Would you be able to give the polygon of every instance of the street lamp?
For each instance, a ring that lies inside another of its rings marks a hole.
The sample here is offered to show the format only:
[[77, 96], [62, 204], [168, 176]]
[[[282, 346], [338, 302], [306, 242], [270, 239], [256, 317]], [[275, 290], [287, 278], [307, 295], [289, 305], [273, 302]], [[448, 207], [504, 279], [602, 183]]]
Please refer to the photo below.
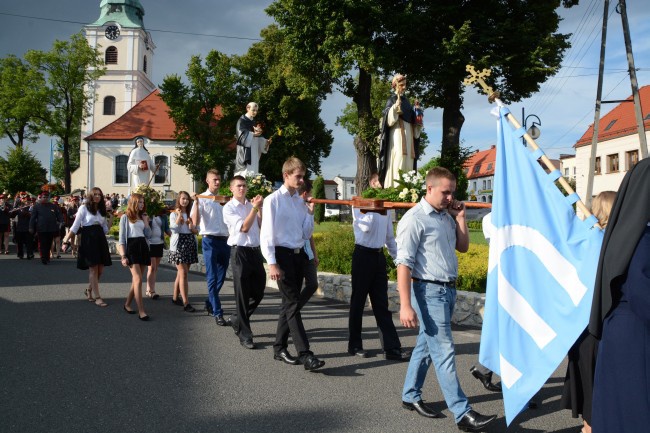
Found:
[[[536, 139], [541, 135], [541, 131], [538, 125], [541, 126], [541, 121], [537, 115], [531, 114], [525, 117], [525, 108], [522, 107], [522, 112], [523, 126], [526, 131], [531, 138]], [[532, 121], [530, 128], [526, 129], [527, 125], [528, 118], [534, 117], [537, 121]], [[525, 144], [525, 140], [522, 136], [522, 143]]]

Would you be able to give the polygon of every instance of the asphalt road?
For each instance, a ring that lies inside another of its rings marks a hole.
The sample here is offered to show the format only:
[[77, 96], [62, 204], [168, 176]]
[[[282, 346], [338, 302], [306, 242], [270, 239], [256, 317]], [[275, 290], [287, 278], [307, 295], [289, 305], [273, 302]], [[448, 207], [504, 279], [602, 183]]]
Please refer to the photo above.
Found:
[[[446, 417], [430, 421], [400, 407], [401, 391], [407, 364], [383, 360], [372, 313], [364, 317], [364, 346], [372, 355], [366, 359], [347, 356], [347, 306], [316, 298], [302, 311], [313, 351], [328, 363], [318, 372], [307, 372], [300, 366], [289, 366], [272, 359], [272, 347], [280, 298], [278, 292], [270, 288], [252, 321], [257, 351], [242, 348], [230, 328], [217, 327], [213, 319], [200, 312], [189, 314], [170, 302], [175, 270], [161, 269], [156, 290], [163, 296], [157, 301], [146, 299], [146, 309], [152, 320], [144, 323], [121, 309], [130, 284], [130, 274], [116, 260], [101, 279], [101, 292], [109, 306], [102, 309], [86, 301], [82, 292], [87, 285], [87, 272], [76, 269], [74, 260], [68, 255], [45, 266], [38, 260], [28, 261], [2, 255], [0, 259], [0, 432], [225, 432], [234, 433], [279, 432], [458, 432], [440, 392], [433, 369], [428, 374], [424, 397], [436, 410], [442, 410]], [[581, 422], [570, 417], [570, 411], [558, 409], [565, 368], [563, 364], [536, 397], [538, 409], [524, 411], [507, 430], [500, 395], [488, 392], [467, 371], [477, 360], [480, 330], [457, 328], [454, 332], [460, 381], [474, 409], [484, 414], [499, 414], [487, 432], [576, 432]], [[191, 302], [201, 308], [207, 291], [203, 275], [190, 275]], [[234, 304], [232, 281], [227, 281], [221, 293], [226, 311], [232, 311]], [[397, 327], [404, 347], [413, 347], [416, 333]]]

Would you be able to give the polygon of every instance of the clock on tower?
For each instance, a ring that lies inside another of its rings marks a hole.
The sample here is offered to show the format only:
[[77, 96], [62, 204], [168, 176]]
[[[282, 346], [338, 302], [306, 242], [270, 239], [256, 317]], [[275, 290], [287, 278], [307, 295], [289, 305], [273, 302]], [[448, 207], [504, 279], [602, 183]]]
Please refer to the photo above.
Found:
[[120, 30], [118, 26], [114, 25], [109, 25], [105, 30], [105, 36], [110, 40], [114, 40], [118, 38], [120, 34]]

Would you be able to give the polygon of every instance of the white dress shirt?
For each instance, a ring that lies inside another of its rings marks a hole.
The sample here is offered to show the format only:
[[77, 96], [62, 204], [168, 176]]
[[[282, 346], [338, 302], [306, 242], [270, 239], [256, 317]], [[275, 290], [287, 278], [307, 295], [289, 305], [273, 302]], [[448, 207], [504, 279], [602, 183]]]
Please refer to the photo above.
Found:
[[305, 240], [309, 240], [313, 233], [314, 223], [313, 215], [309, 214], [306, 204], [297, 191], [290, 195], [288, 189], [284, 186], [265, 198], [263, 208], [263, 214], [260, 238], [262, 252], [268, 264], [277, 264], [274, 247], [279, 246], [294, 249], [303, 249]]
[[90, 212], [89, 212], [87, 207], [84, 205], [80, 206], [76, 214], [75, 219], [70, 229], [73, 233], [77, 234], [80, 228], [95, 225], [101, 225], [106, 235], [109, 229], [105, 217], [101, 215], [99, 211], [94, 215]]
[[[223, 217], [223, 205], [210, 199], [196, 198], [198, 199], [194, 201], [190, 215], [192, 215], [196, 206], [200, 206], [198, 207], [200, 217], [199, 234], [201, 235], [228, 236], [228, 228], [224, 222]], [[208, 190], [200, 194], [213, 196], [213, 194]]]
[[246, 199], [244, 204], [238, 200], [233, 198], [223, 208], [223, 215], [224, 221], [228, 228], [229, 234], [228, 245], [233, 246], [258, 247], [260, 244], [260, 233], [259, 218], [256, 219], [246, 233], [241, 231], [244, 221], [248, 216], [253, 208], [252, 203]]
[[397, 254], [397, 247], [393, 231], [392, 219], [393, 217], [392, 210], [388, 210], [386, 215], [382, 215], [376, 212], [368, 212], [364, 214], [357, 208], [353, 208], [353, 228], [356, 244], [369, 248], [378, 249], [386, 245], [392, 258], [395, 259]]

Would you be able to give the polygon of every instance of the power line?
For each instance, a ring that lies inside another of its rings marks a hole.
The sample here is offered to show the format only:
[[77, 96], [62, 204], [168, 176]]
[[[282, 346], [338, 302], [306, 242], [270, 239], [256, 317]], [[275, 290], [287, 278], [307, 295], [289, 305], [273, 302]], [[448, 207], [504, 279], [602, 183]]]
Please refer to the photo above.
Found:
[[[256, 41], [260, 41], [263, 39], [226, 35], [220, 35], [203, 33], [185, 32], [151, 28], [145, 29], [150, 32], [154, 32], [176, 34], [184, 35], [208, 37], [239, 40]], [[78, 24], [84, 26], [89, 24], [76, 21], [32, 16], [0, 12], [0, 15], [2, 15], [20, 18], [40, 20], [53, 22], [57, 22], [73, 24]]]

